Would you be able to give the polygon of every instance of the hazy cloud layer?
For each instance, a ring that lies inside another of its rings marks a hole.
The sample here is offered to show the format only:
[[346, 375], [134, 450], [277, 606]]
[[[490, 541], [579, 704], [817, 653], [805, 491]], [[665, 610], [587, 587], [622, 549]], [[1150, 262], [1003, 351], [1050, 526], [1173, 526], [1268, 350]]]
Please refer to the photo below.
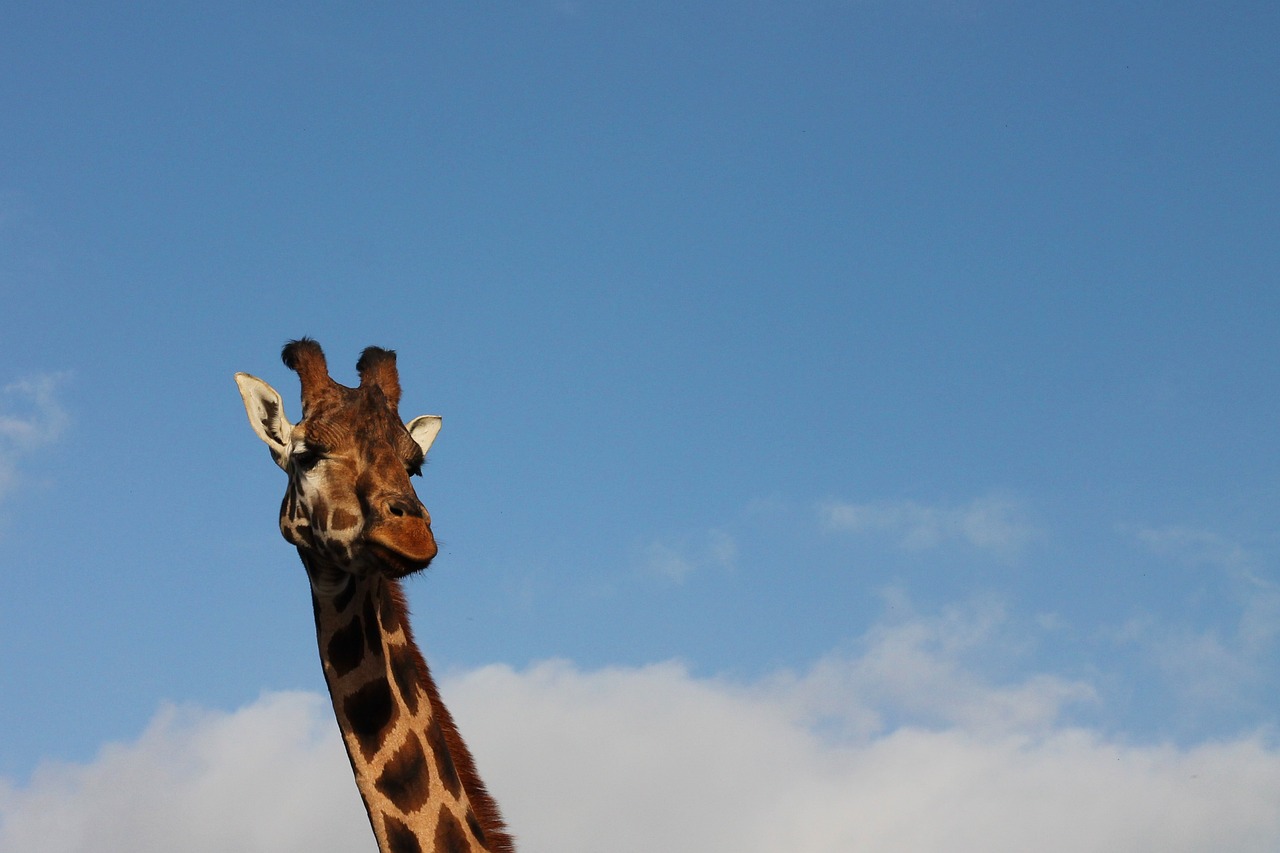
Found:
[[69, 420], [68, 415], [57, 399], [57, 388], [66, 376], [62, 374], [43, 374], [12, 383], [0, 389], [0, 499], [16, 488], [18, 477], [18, 466], [23, 457], [57, 441], [65, 430]]
[[1230, 617], [1210, 626], [1171, 624], [1150, 615], [1136, 616], [1124, 626], [1119, 639], [1138, 644], [1165, 674], [1169, 683], [1185, 700], [1214, 710], [1272, 702], [1275, 651], [1280, 642], [1280, 586], [1265, 562], [1241, 544], [1212, 531], [1183, 526], [1137, 529], [1135, 538], [1151, 552], [1205, 573], [1199, 594], [1222, 602], [1218, 610]]
[[[1132, 744], [1064, 721], [1070, 704], [1096, 701], [1091, 686], [1045, 674], [1006, 684], [990, 683], [964, 666], [966, 654], [997, 636], [999, 609], [971, 606], [875, 629], [857, 654], [828, 656], [801, 673], [781, 672], [751, 684], [694, 677], [676, 663], [585, 672], [566, 662], [545, 662], [521, 671], [494, 665], [445, 679], [444, 690], [526, 853], [650, 853], [654, 850], [822, 853], [928, 851], [1273, 851], [1280, 848], [1280, 749], [1254, 734], [1186, 747]], [[166, 707], [135, 742], [107, 746], [89, 765], [45, 765], [25, 784], [0, 783], [0, 853], [61, 853], [65, 851], [372, 851], [373, 845], [324, 696], [272, 694], [231, 714]]]
[[1004, 556], [1013, 556], [1040, 533], [1027, 519], [1019, 503], [1007, 498], [990, 495], [956, 507], [929, 506], [912, 501], [884, 501], [864, 503], [830, 502], [819, 505], [820, 519], [829, 530], [849, 533], [886, 535], [896, 539], [901, 547], [911, 550], [931, 549], [953, 542], [959, 542]]
[[676, 583], [681, 583], [691, 574], [699, 570], [711, 568], [727, 569], [733, 566], [737, 556], [737, 542], [731, 535], [721, 529], [713, 529], [700, 536], [687, 537], [674, 544], [663, 540], [653, 540], [643, 549], [642, 560], [647, 570]]

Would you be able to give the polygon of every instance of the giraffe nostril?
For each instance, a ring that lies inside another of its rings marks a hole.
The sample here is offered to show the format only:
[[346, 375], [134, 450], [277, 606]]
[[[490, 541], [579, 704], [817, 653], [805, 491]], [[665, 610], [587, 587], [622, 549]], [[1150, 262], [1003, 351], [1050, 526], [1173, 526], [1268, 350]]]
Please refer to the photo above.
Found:
[[389, 500], [385, 503], [385, 511], [389, 516], [397, 518], [412, 517], [420, 517], [422, 513], [419, 505], [415, 505], [411, 500], [397, 498]]

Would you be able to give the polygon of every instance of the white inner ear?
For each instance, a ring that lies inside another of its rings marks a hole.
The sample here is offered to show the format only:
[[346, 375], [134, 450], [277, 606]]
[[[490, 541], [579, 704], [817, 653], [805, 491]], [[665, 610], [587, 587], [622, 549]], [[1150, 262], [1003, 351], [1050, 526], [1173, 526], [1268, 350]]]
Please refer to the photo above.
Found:
[[234, 375], [253, 431], [268, 445], [277, 463], [283, 468], [286, 464], [289, 439], [293, 426], [285, 416], [282, 398], [267, 382], [243, 372]]
[[437, 415], [424, 415], [415, 418], [405, 425], [411, 436], [421, 449], [425, 456], [434, 441], [442, 426], [442, 417]]

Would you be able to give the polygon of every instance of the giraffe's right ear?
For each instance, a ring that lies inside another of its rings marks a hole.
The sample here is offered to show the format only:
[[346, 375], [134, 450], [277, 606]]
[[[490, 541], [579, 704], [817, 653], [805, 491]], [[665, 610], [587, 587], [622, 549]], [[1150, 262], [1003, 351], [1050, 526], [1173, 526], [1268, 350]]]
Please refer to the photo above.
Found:
[[251, 426], [256, 434], [266, 443], [274, 459], [280, 467], [285, 468], [292, 426], [285, 416], [282, 400], [277, 391], [264, 381], [241, 371], [235, 375]]

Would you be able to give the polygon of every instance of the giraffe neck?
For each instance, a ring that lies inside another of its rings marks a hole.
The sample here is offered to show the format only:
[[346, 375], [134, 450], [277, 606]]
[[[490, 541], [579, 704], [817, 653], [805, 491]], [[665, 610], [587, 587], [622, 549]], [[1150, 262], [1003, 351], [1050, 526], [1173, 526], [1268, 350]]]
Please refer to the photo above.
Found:
[[[376, 575], [359, 579], [348, 575], [350, 581], [333, 596], [316, 591], [324, 587], [313, 582], [313, 600], [321, 661], [345, 747], [381, 853], [510, 853], [514, 848], [493, 801], [475, 773], [473, 761], [440, 697], [424, 660], [413, 641], [399, 582]], [[304, 556], [313, 580], [320, 575]]]

